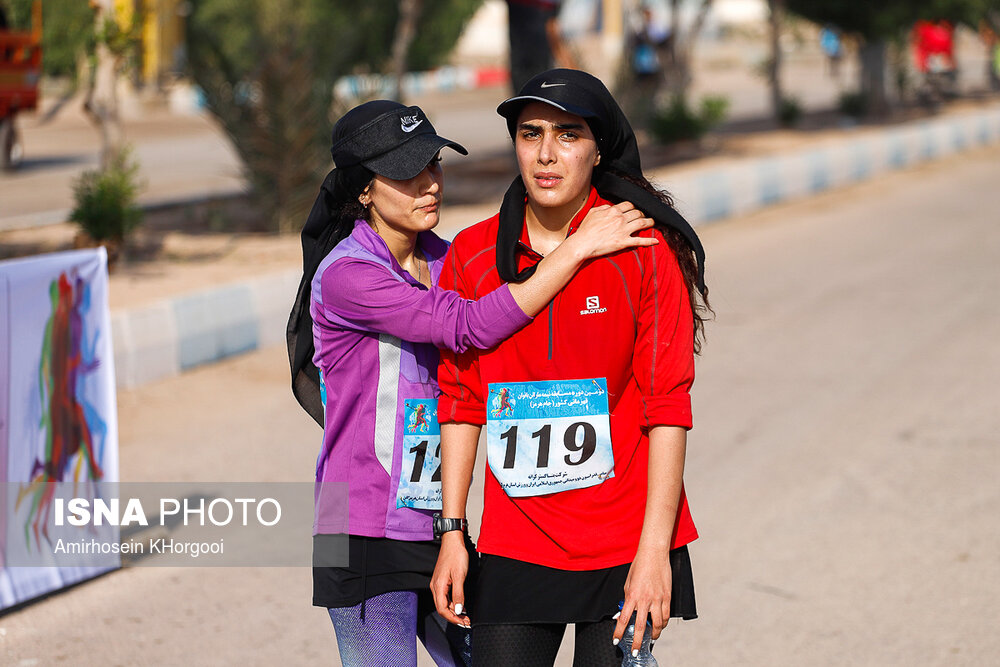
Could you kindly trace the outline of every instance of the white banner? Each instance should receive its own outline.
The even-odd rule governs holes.
[[[102,482],[118,482],[118,438],[114,364],[108,298],[107,259],[103,247],[95,250],[80,250],[0,262],[0,479],[18,487],[13,497],[0,500],[0,610],[97,575],[115,567],[12,567],[6,563],[26,562],[17,555],[44,551],[51,537],[44,528],[52,509],[52,482],[73,482],[83,491]]]

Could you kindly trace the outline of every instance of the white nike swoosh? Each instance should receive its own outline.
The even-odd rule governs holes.
[[[417,128],[423,121],[423,118],[415,123],[409,126],[401,124],[401,129],[407,133],[411,132]]]
[[[567,84],[563,83],[553,83],[543,82],[540,86],[540,88],[546,88],[560,86],[564,86]]]

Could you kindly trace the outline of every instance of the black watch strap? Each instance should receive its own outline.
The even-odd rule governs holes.
[[[466,518],[443,518],[440,513],[433,514],[433,533],[435,539],[440,539],[444,533],[459,530],[465,533],[468,529],[468,523]]]

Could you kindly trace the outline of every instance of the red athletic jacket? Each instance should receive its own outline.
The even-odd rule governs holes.
[[[589,570],[630,563],[635,556],[645,511],[648,462],[648,428],[659,424],[692,428],[689,391],[694,375],[692,324],[688,295],[677,261],[662,236],[659,244],[588,261],[572,280],[532,322],[494,349],[456,354],[442,350],[439,382],[442,393],[439,403],[440,422],[486,423],[484,400],[489,382],[607,378],[612,441],[615,463],[614,476],[596,486],[535,497],[509,498],[486,466],[484,515],[478,546],[479,551],[566,570]],[[460,232],[449,250],[439,284],[469,298],[477,298],[501,285],[495,258],[498,215]],[[683,489],[671,546],[677,548],[697,538]],[[524,229],[520,238],[519,270],[540,261]],[[572,234],[591,207],[607,203],[593,189],[588,201],[569,227]]]

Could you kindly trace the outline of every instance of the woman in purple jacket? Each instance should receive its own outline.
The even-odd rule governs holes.
[[[343,664],[416,664],[416,637],[422,641],[438,665],[454,665],[469,661],[470,641],[467,629],[445,623],[436,613],[428,586],[440,544],[433,540],[432,515],[441,503],[439,430],[436,411],[438,347],[461,352],[471,347],[489,349],[522,327],[553,298],[586,259],[655,241],[631,235],[653,223],[628,203],[593,210],[575,233],[544,259],[530,281],[503,286],[475,302],[436,287],[448,245],[431,231],[438,224],[443,182],[439,151],[446,146],[467,155],[461,145],[439,136],[421,109],[379,99],[353,108],[334,125],[332,153],[336,168],[327,176],[303,232],[304,273],[288,330],[294,392],[302,405],[324,428],[323,446],[317,461],[313,603],[330,611]],[[347,535],[347,566],[328,538]]]

